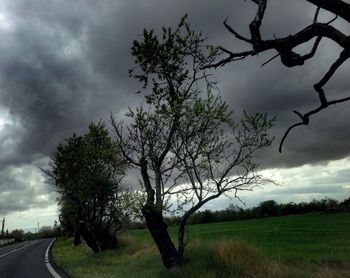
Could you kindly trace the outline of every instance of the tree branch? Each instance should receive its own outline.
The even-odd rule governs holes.
[[[241,35],[237,32],[230,26],[227,23],[227,17],[224,22],[223,23],[223,24],[227,30],[231,33],[237,38],[240,40],[244,41],[248,43],[252,43],[252,40],[244,37],[244,36]]]
[[[347,3],[341,0],[305,0],[315,5],[316,6],[326,10],[337,15],[341,17],[345,20],[349,22],[350,22],[350,4]]]
[[[350,50],[343,50],[341,53],[339,58],[332,64],[330,68],[322,79],[318,83],[314,85],[314,88],[319,95],[319,99],[321,103],[319,107],[308,112],[303,115],[299,112],[293,111],[301,118],[302,122],[297,123],[289,127],[282,138],[279,147],[279,151],[281,154],[283,144],[287,136],[291,130],[298,126],[304,125],[308,125],[310,120],[309,121],[310,116],[315,114],[326,108],[331,105],[344,102],[350,100],[350,97],[348,97],[331,101],[328,101],[326,97],[324,92],[323,87],[329,80],[340,66],[348,59],[350,58]]]
[[[251,45],[252,49],[247,51],[239,52],[232,51],[220,46],[220,50],[229,56],[214,63],[205,66],[206,68],[222,66],[234,61],[241,60],[249,56],[257,55],[262,52],[269,50],[275,50],[279,53],[262,64],[262,67],[280,55],[282,64],[288,67],[302,66],[308,60],[314,57],[322,38],[327,38],[338,44],[343,50],[338,58],[331,66],[327,72],[323,77],[314,87],[319,96],[320,106],[304,114],[294,111],[301,118],[301,122],[294,124],[287,129],[283,136],[278,150],[282,152],[282,146],[287,136],[293,128],[303,125],[309,125],[310,117],[331,105],[349,100],[349,98],[344,98],[331,101],[327,101],[326,95],[323,89],[323,87],[335,73],[338,69],[350,56],[350,37],[331,25],[336,20],[338,16],[349,22],[350,22],[350,4],[340,0],[305,0],[317,6],[312,24],[292,35],[286,37],[267,40],[262,39],[260,30],[267,6],[267,0],[250,0],[258,6],[255,16],[249,26],[251,39],[241,35],[233,28],[227,24],[227,20],[224,21],[225,28],[239,40],[243,41]],[[301,55],[292,50],[296,47],[308,42],[316,38],[311,50],[308,54]],[[319,13],[321,9],[334,13],[336,17],[325,23],[318,22]]]

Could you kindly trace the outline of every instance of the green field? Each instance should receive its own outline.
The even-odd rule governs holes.
[[[208,241],[215,240],[236,238],[245,240],[263,251],[263,253],[269,256],[285,259],[319,260],[328,259],[350,260],[350,213],[341,213],[327,214],[322,213],[318,214],[295,215],[278,217],[273,217],[250,220],[194,225],[187,226],[189,238]],[[148,230],[133,230],[128,232],[130,235],[138,240],[147,242],[151,240]],[[168,229],[175,239],[176,237],[176,230],[173,226]]]
[[[273,217],[260,219],[218,223],[195,225],[188,226],[187,231],[190,241],[186,251],[186,263],[183,267],[169,272],[162,267],[159,257],[151,239],[148,230],[131,230],[121,236],[121,248],[117,250],[94,255],[85,247],[73,248],[71,242],[66,239],[59,239],[53,248],[54,260],[74,277],[124,277],[128,275],[132,277],[264,277],[350,277],[350,213],[340,213],[326,214],[322,213],[279,217]],[[176,238],[176,230],[173,226],[168,229],[172,235]]]

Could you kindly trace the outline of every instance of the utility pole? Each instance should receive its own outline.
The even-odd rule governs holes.
[[[37,230],[39,233],[39,222],[37,222],[38,230]]]
[[[2,224],[1,235],[3,236],[5,233],[4,229],[5,225],[5,217],[3,217]]]

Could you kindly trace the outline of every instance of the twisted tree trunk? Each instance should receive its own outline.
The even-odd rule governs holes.
[[[142,209],[142,213],[146,221],[147,226],[151,234],[153,239],[156,244],[161,256],[163,263],[166,268],[170,269],[182,263],[183,257],[177,250],[171,239],[167,230],[167,226],[163,218],[162,211],[154,206],[146,205]]]

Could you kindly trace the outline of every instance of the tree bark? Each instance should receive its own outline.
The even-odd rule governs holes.
[[[97,241],[91,232],[87,229],[82,221],[80,223],[80,232],[84,240],[88,246],[92,249],[94,253],[98,253],[100,250],[100,248],[97,242]]]
[[[74,233],[74,246],[79,246],[81,243],[80,234],[79,229],[76,229]]]
[[[95,228],[94,233],[95,237],[97,242],[100,247],[101,251],[104,251],[108,249],[115,249],[118,245],[117,239],[114,233],[109,230],[108,227],[102,227],[96,230]]]
[[[163,218],[162,211],[154,206],[149,205],[145,205],[142,209],[142,213],[145,218],[147,226],[151,234],[153,239],[156,244],[161,256],[163,264],[166,268],[170,269],[182,263],[183,256],[178,252],[176,248],[171,239],[167,230],[167,226]]]
[[[74,246],[78,246],[82,243],[81,241],[80,234],[81,236],[80,231],[80,226],[78,217],[77,216],[74,220]]]
[[[185,232],[185,222],[181,221],[179,225],[178,238],[178,251],[181,257],[183,257],[184,251],[186,245],[184,240]]]

